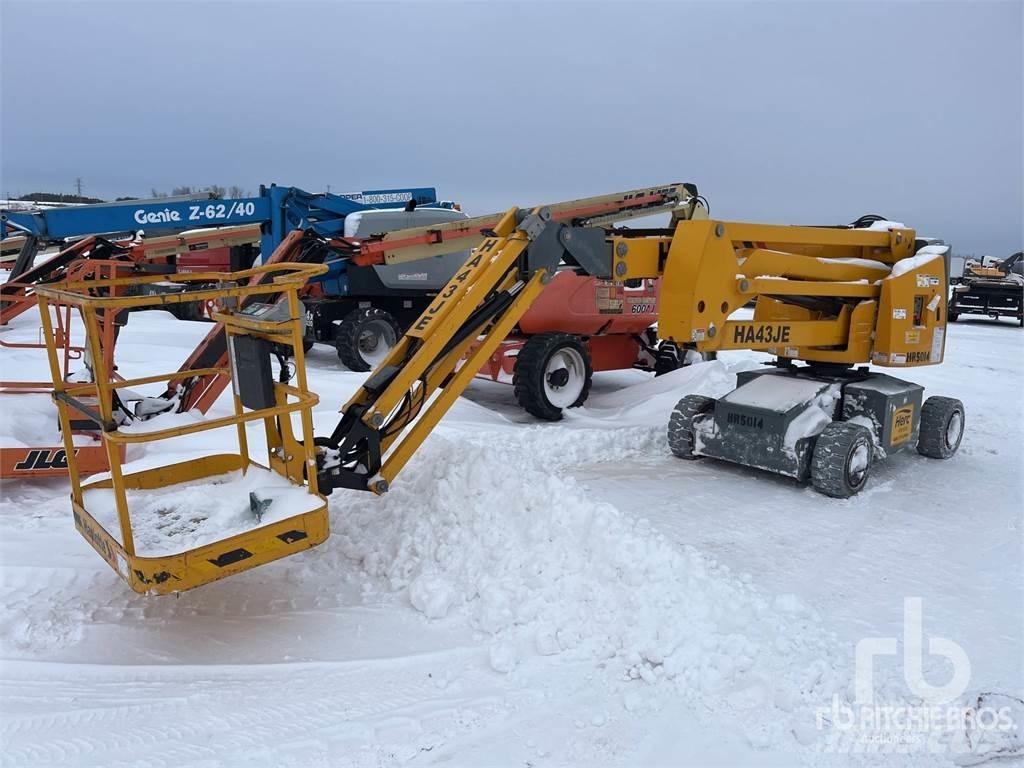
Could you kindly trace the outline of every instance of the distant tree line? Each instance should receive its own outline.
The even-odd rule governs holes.
[[[171,196],[195,195],[212,193],[216,198],[240,198],[252,196],[250,192],[237,185],[232,185],[227,187],[219,185],[199,186],[184,185],[173,187],[169,193],[155,189],[150,189],[150,198],[165,198]],[[105,199],[69,193],[33,192],[13,199],[26,202],[47,203],[83,204],[108,202]],[[123,196],[114,198],[115,202],[141,199],[136,196]]]
[[[161,198],[171,196],[179,196],[210,193],[219,198],[239,198],[252,196],[247,190],[237,185],[232,185],[227,187],[219,185],[199,186],[184,185],[173,187],[170,193],[164,192],[154,188],[150,190],[150,198]]]
[[[38,192],[33,192],[14,199],[22,201],[44,203],[100,203],[105,201],[101,199],[92,197],[73,194]]]

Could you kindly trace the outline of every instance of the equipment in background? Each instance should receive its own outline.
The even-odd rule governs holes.
[[[30,445],[0,446],[0,479],[30,479],[67,476],[68,453],[58,436],[54,442]],[[73,339],[72,306],[63,302],[51,305],[54,343],[59,352],[57,373],[64,382],[92,382],[94,375],[93,356],[85,346],[81,332]],[[72,443],[80,471],[86,474],[108,470],[106,453],[89,420],[81,413],[76,411],[71,413]],[[131,263],[117,260],[83,259],[72,263],[63,271],[64,281],[52,285],[64,285],[70,282],[95,284],[129,276],[136,266]],[[119,328],[127,322],[128,312],[97,313],[97,332],[105,366],[114,378],[118,376],[113,360],[113,352]],[[53,382],[20,379],[0,382],[0,407],[13,410],[19,408],[18,397],[28,394],[50,394],[53,390]],[[3,310],[15,315],[38,305],[37,296],[30,294],[9,297]],[[46,342],[12,342],[0,338],[0,347],[7,349],[46,349]],[[52,425],[55,436],[58,431],[55,411]],[[121,295],[123,290],[113,289],[113,295]]]
[[[22,301],[31,298],[36,285],[61,281],[81,262],[91,260],[118,261],[135,266],[135,271],[148,274],[205,271],[238,271],[251,267],[258,253],[256,246],[260,237],[259,226],[250,225],[205,230],[153,238],[135,237],[129,240],[116,241],[97,236],[86,237],[0,285],[0,325],[5,325],[29,306],[34,306],[34,300]],[[197,303],[171,306],[171,312],[182,319],[197,320],[208,319],[207,307]],[[145,287],[149,293],[173,293],[181,290],[182,286],[166,279]]]
[[[187,273],[203,271],[240,271],[251,268],[259,255],[260,226],[253,224],[192,231],[158,237],[144,237],[131,244],[135,260],[162,267],[168,272]]]
[[[321,333],[330,332],[340,357],[352,370],[367,370],[379,362],[465,259],[468,252],[443,253],[459,245],[468,247],[479,243],[496,216],[468,218],[455,208],[405,205],[406,209],[361,210],[350,214],[344,222],[345,237],[326,241],[314,232],[296,233],[267,262],[328,263],[323,282],[312,286],[318,297],[311,300],[305,288],[307,331],[313,313]],[[582,404],[589,386],[590,371],[635,367],[665,372],[680,364],[674,344],[658,343],[648,328],[655,321],[656,281],[642,281],[636,289],[567,272],[553,283],[553,292],[572,285],[583,288],[572,291],[583,303],[555,293],[524,318],[520,328],[503,345],[503,357],[483,367],[482,374],[498,365],[511,372],[519,348],[530,342],[525,360],[537,362],[520,374],[516,397],[535,417],[560,419],[562,405]],[[176,270],[190,274],[203,267],[227,272],[250,267],[259,228],[246,225],[119,241],[93,236],[79,241],[2,287],[5,308],[0,311],[0,325],[35,304],[35,285],[67,280],[82,262],[118,260],[138,275]],[[136,404],[134,417],[147,418],[169,411],[208,410],[228,383],[218,373],[227,363],[223,331],[216,325],[184,365],[182,370],[206,368],[209,374],[176,377],[162,397]],[[620,221],[671,210],[696,193],[679,184],[668,184],[568,201],[550,206],[565,220],[578,224],[596,221]],[[14,477],[62,476],[67,469],[59,446],[34,446],[19,450],[8,464],[22,467]],[[183,320],[209,319],[213,302],[168,300],[158,305]],[[82,471],[106,470],[106,463],[89,430],[75,432],[76,441],[88,441],[79,452]],[[132,291],[170,296],[184,292],[186,286],[165,273],[160,279],[134,281]],[[344,293],[352,279],[363,296],[394,309],[394,313],[351,297],[324,296],[320,285]],[[104,216],[116,215],[118,206],[101,206]],[[584,375],[586,389],[566,400],[580,382]],[[348,263],[352,258],[378,262],[358,266]],[[214,286],[191,279],[189,289]],[[342,319],[324,324],[326,318],[345,311]],[[431,224],[409,230],[410,222]],[[382,263],[388,258],[400,258],[393,266]],[[401,285],[418,283],[418,288],[402,289]],[[417,279],[424,272],[427,285]],[[563,361],[580,363],[569,368]],[[69,226],[62,218],[55,225]]]
[[[203,253],[201,260],[222,265],[229,271],[232,265],[251,264],[260,227],[250,225],[208,230],[145,240],[116,242],[97,237],[84,238],[0,287],[0,325],[5,325],[37,304],[36,290],[43,285],[56,286],[71,282],[104,281],[131,276],[161,275],[147,282],[136,280],[129,286],[116,288],[115,296],[130,293],[165,294],[181,292],[185,286],[166,279],[177,263],[186,271],[195,266],[197,252]],[[67,458],[64,446],[46,441],[41,445],[38,431],[22,445],[0,447],[0,478],[19,479],[67,476]],[[92,382],[93,370],[91,360],[83,344],[81,329],[73,342],[72,307],[58,304],[54,309],[56,343],[63,351],[62,369],[65,381]],[[104,472],[108,467],[105,453],[88,419],[73,418],[75,450],[82,473]],[[113,355],[117,332],[129,320],[127,309],[108,321],[101,318],[102,347],[108,369],[116,371]],[[0,383],[0,396],[52,392],[50,381],[7,380]],[[211,303],[188,302],[161,305],[177,316],[186,319],[206,319]],[[0,347],[7,349],[46,349],[41,337],[37,342],[13,342],[0,338]],[[2,407],[13,408],[16,401],[8,399]],[[53,426],[56,434],[56,417],[54,413]],[[79,366],[72,371],[72,362]]]
[[[35,305],[34,291],[39,284],[58,282],[67,278],[69,271],[75,269],[77,264],[86,260],[109,261],[128,261],[128,247],[97,237],[90,237],[79,241],[48,259],[44,262],[15,276],[13,272],[6,282],[0,286],[0,325],[5,325]]]
[[[622,283],[579,274],[569,268],[558,272],[499,347],[483,364],[477,377],[512,385],[516,400],[524,409],[537,418],[554,421],[561,420],[564,409],[582,406],[588,397],[593,373],[634,368],[661,374],[704,359],[692,346],[659,340],[652,325],[657,322],[660,279],[645,279]]]
[[[39,287],[40,306],[71,483],[75,525],[86,540],[136,592],[159,594],[183,591],[315,546],[327,538],[329,528],[326,502],[316,488],[312,409],[319,401],[307,388],[302,347],[303,312],[298,292],[307,280],[325,272],[324,266],[283,264],[220,275],[215,289],[204,288],[212,275],[173,274],[173,281],[201,287],[171,295],[118,295],[125,286],[159,280],[155,277],[75,282]],[[233,382],[233,414],[144,432],[121,430],[131,389],[171,378],[181,372],[117,381],[108,361],[101,356],[100,318],[131,309],[210,299],[218,302],[215,318],[225,329],[231,364],[217,373]],[[237,453],[206,454],[175,464],[125,473],[122,467],[125,447],[230,427],[236,427]],[[58,338],[50,318],[50,305],[74,307],[83,314],[88,348],[96,361],[94,380],[88,383],[67,382],[58,374]],[[71,438],[76,414],[84,415],[101,438],[111,473],[108,478],[82,483],[83,469]],[[246,425],[263,423],[269,460],[265,466],[251,459]],[[294,435],[292,417],[299,416],[301,440]],[[273,376],[272,356],[279,362],[279,376]]]
[[[163,198],[68,206],[28,211],[0,209],[0,240],[18,236],[26,238],[12,273],[12,279],[29,269],[40,247],[72,238],[102,234],[111,239],[131,237],[141,229],[151,237],[205,228],[258,224],[261,228],[260,251],[269,255],[293,229],[309,229],[326,238],[342,235],[345,216],[362,210],[416,206],[452,207],[452,203],[438,202],[435,188],[407,188],[376,190],[342,194],[310,193],[295,187],[272,186],[261,186],[257,197],[220,200],[209,193]]]
[[[14,236],[0,240],[0,265],[14,265],[21,250],[25,243],[25,237],[21,236]]]
[[[1024,251],[1019,251],[1002,260],[987,264],[971,261],[966,262],[962,277],[954,280],[949,308],[949,320],[955,323],[962,314],[985,315],[994,319],[1001,317],[1016,318],[1020,326],[1024,328],[1024,278],[1020,271],[1020,266],[1024,261]]]
[[[368,268],[412,262],[419,264],[429,257],[442,256],[454,247],[475,247],[484,239],[491,217],[479,217],[431,227],[387,233],[359,241],[342,238],[325,238],[310,230],[291,232],[264,264],[285,263],[327,264],[329,278],[342,262],[349,268]],[[551,207],[565,221],[577,224],[593,221],[618,221],[669,210],[674,218],[681,209],[689,210],[692,201],[696,200],[696,191],[683,184],[671,184],[558,203]],[[182,412],[196,408],[205,413],[227,385],[224,379],[214,374],[183,376],[172,381],[162,397],[175,411]],[[183,368],[219,368],[225,365],[227,352],[222,331],[215,326],[183,364]],[[433,294],[427,293],[420,299],[425,309]],[[380,352],[391,353],[386,335]],[[306,337],[305,343],[307,351],[311,341]],[[353,335],[357,340],[363,335]]]
[[[484,231],[501,217],[497,214],[469,219],[452,203],[438,202],[434,188],[379,190],[347,195],[319,195],[273,186],[261,189],[260,197],[235,200],[177,198],[58,208],[32,212],[8,211],[0,212],[0,227],[6,232],[24,232],[24,245],[4,295],[40,279],[54,279],[51,268],[93,248],[127,248],[117,256],[151,263],[155,267],[181,271],[243,269],[253,264],[255,226],[227,228],[222,225],[259,221],[261,249],[265,259],[279,247],[286,232],[299,228],[332,243],[322,255],[329,265],[328,273],[306,289],[307,351],[315,341],[333,344],[347,366],[356,371],[369,371],[426,306],[464,260],[467,251],[482,240]],[[582,223],[617,221],[670,210],[685,195],[682,184],[668,184],[552,204],[556,218]],[[39,267],[30,267],[40,244],[83,234],[132,232],[143,226],[148,237],[128,243],[93,237],[74,245]],[[191,303],[167,306],[181,319],[207,319],[210,308]],[[182,288],[167,279],[145,290],[174,294]],[[162,232],[179,231],[196,225],[220,227],[181,234],[152,237]],[[393,267],[386,262],[397,253],[403,258]]]
[[[233,227],[224,227],[153,238],[145,238],[131,247],[132,258],[147,265],[147,272],[159,271],[167,273],[236,272],[251,268],[259,255],[260,229],[259,225],[244,225]],[[182,320],[199,321],[212,319],[213,303],[209,301],[167,305],[166,309]],[[161,281],[143,285],[138,289],[148,294],[183,292],[187,286],[166,278]],[[190,285],[194,290],[199,285]]]
[[[402,227],[430,221],[429,212],[437,210],[452,212],[458,207],[450,202],[438,201],[435,188],[409,188],[374,190],[344,194],[313,194],[294,187],[261,186],[258,197],[219,200],[208,193],[169,198],[62,207],[28,211],[0,210],[0,242],[18,238],[22,245],[8,280],[34,283],[24,275],[32,270],[41,247],[52,243],[64,246],[67,239],[102,235],[111,241],[139,243],[141,232],[148,236],[142,243],[150,255],[136,254],[140,259],[160,264],[172,271],[222,271],[225,267],[236,271],[250,267],[259,252],[267,256],[279,246],[288,233],[296,229],[308,230],[326,238],[343,235],[346,216],[369,211],[411,211],[411,217]],[[205,307],[181,305],[173,310],[184,319],[206,319]],[[348,263],[340,261],[332,266],[333,277],[342,280]],[[174,292],[181,287],[168,284],[147,289]]]
[[[466,258],[468,252],[458,251],[394,266],[357,266],[331,252],[327,259],[328,271],[324,279],[303,291],[306,311],[306,349],[318,342],[333,345],[341,361],[352,371],[369,371],[376,365]],[[379,210],[358,212],[346,217],[343,237],[355,243],[392,230],[403,230],[420,225],[439,225],[466,218],[461,210],[417,207],[413,210]]]
[[[415,227],[466,218],[454,203],[438,200],[435,188],[398,188],[346,194],[314,194],[292,187],[261,187],[259,197],[239,199],[216,199],[209,194],[27,211],[0,210],[0,233],[5,244],[14,234],[23,245],[4,290],[5,294],[37,280],[33,276],[53,261],[33,267],[40,246],[87,234],[88,247],[100,239],[127,248],[124,257],[147,262],[167,272],[236,271],[251,267],[260,251],[268,259],[291,230],[305,230],[327,239],[356,232],[346,221],[350,217],[365,224],[358,231],[360,237],[374,238],[387,229]],[[334,344],[354,370],[369,370],[368,363],[359,363],[365,350],[374,343],[390,312],[410,317],[417,315],[464,258],[457,255],[445,263],[387,278],[394,268],[354,268],[349,280],[349,259],[337,257],[332,261],[326,285],[312,285],[306,290],[317,299],[308,317],[323,327],[320,332],[324,340]],[[210,307],[189,303],[167,306],[170,311],[183,320],[208,320]],[[184,287],[167,280],[145,286],[148,292],[179,293]],[[401,280],[425,271],[435,275],[425,283]],[[367,319],[368,312],[385,319]],[[76,244],[64,252],[84,247]]]
[[[402,334],[424,310],[500,218],[501,213],[469,218],[459,210],[427,209],[417,206],[414,211],[367,211],[350,215],[344,222],[344,236],[330,240],[331,254],[326,257],[330,272],[318,285],[307,290],[307,351],[315,341],[334,345],[341,360],[353,371],[369,371],[379,363]],[[670,211],[690,194],[682,184],[674,183],[561,202],[549,206],[554,218],[577,224],[621,221]],[[562,329],[557,320],[530,333],[556,332]]]

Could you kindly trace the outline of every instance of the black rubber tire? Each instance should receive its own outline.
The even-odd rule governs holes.
[[[681,354],[685,360],[685,350],[680,350],[674,343],[662,341],[657,345],[657,353],[654,366],[654,375],[657,377],[676,370],[682,366]]]
[[[172,315],[180,320],[196,322],[203,321],[207,319],[204,311],[202,302],[185,302],[167,306]]]
[[[193,302],[185,302],[175,305],[177,311],[173,313],[180,319],[188,321],[199,322],[211,320],[206,313],[206,309],[203,301],[197,301]],[[206,289],[214,287],[214,284],[193,284],[192,289]]]
[[[700,458],[694,453],[695,445],[694,421],[697,417],[710,412],[715,406],[716,399],[704,396],[691,394],[684,397],[677,404],[670,417],[667,430],[669,447],[673,454],[679,458],[690,460]]]
[[[873,439],[870,431],[865,427],[847,422],[835,421],[826,426],[818,436],[813,450],[811,466],[811,479],[813,487],[821,493],[836,498],[847,498],[854,495],[864,488],[869,478],[874,451]],[[851,470],[851,461],[857,451],[864,447],[868,450],[868,464],[859,476]]]
[[[948,321],[950,322],[954,322],[954,323],[958,321],[959,315],[958,313],[951,313],[949,314],[948,315]]]
[[[577,336],[559,332],[549,332],[530,336],[517,356],[513,374],[514,395],[519,405],[532,415],[543,420],[554,421],[562,420],[563,409],[551,403],[545,393],[544,378],[547,365],[553,354],[566,347],[574,349],[582,358],[585,372],[582,390],[576,400],[569,407],[579,407],[586,401],[591,387],[593,371],[589,351],[586,346]]]
[[[661,341],[658,346],[654,370],[655,377],[689,366],[694,362],[687,362],[689,350],[684,346],[680,347],[670,342]],[[707,354],[701,354],[701,361],[707,361]]]
[[[921,411],[917,449],[919,453],[930,458],[947,459],[954,455],[958,449],[963,435],[965,423],[965,410],[962,402],[958,399],[939,396],[931,396],[924,402]],[[948,439],[948,430],[955,415],[959,415],[960,430],[952,444]]]
[[[294,357],[294,351],[291,345],[287,345],[281,344],[279,351],[290,359]],[[312,349],[316,342],[305,337],[303,339],[303,349],[306,354]]]
[[[384,310],[373,307],[353,309],[339,324],[335,332],[334,342],[339,358],[353,372],[366,372],[371,370],[371,364],[364,359],[359,349],[359,338],[370,322],[384,322],[392,328],[396,342],[402,335],[402,330],[398,323],[392,315]]]

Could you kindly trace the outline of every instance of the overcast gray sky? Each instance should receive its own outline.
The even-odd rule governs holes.
[[[794,223],[839,223],[873,211],[953,242],[960,251],[1006,255],[1024,245],[1022,2],[758,3],[456,4],[196,3],[30,3],[1,0],[0,194],[71,190],[80,175],[85,193],[107,198],[186,184],[238,184],[253,190],[262,182],[336,191],[403,185],[433,186],[474,213],[670,181],[693,181],[710,198],[715,217]]]

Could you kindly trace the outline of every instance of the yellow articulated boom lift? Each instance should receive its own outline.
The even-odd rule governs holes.
[[[346,488],[383,494],[488,357],[561,267],[616,281],[661,277],[659,336],[709,352],[739,349],[764,351],[775,355],[775,365],[740,375],[737,388],[718,400],[691,395],[683,398],[667,418],[670,448],[680,458],[712,457],[809,481],[826,495],[845,498],[863,489],[873,462],[907,447],[934,458],[948,458],[958,449],[965,423],[962,403],[939,396],[923,401],[922,386],[869,370],[863,363],[899,368],[941,363],[944,351],[948,251],[920,245],[913,230],[763,225],[710,220],[691,185],[692,192],[674,211],[669,229],[611,229],[558,222],[546,208],[510,209],[490,230],[462,267],[343,408],[339,424],[330,436],[316,438],[314,454],[283,430],[283,420],[264,420],[272,440],[287,456],[306,456],[306,461],[272,461],[271,469],[318,495]],[[237,395],[239,413],[265,406],[251,391],[284,386],[271,379],[268,346],[255,354],[235,355],[236,376],[250,382],[250,393]],[[186,590],[219,576],[187,565],[169,572],[128,577],[134,589],[161,592]],[[161,470],[165,486],[187,479],[172,465]],[[248,567],[249,557],[235,553],[223,575]],[[730,319],[733,312],[756,299],[753,319]],[[245,326],[235,324],[231,348],[245,338]]]

